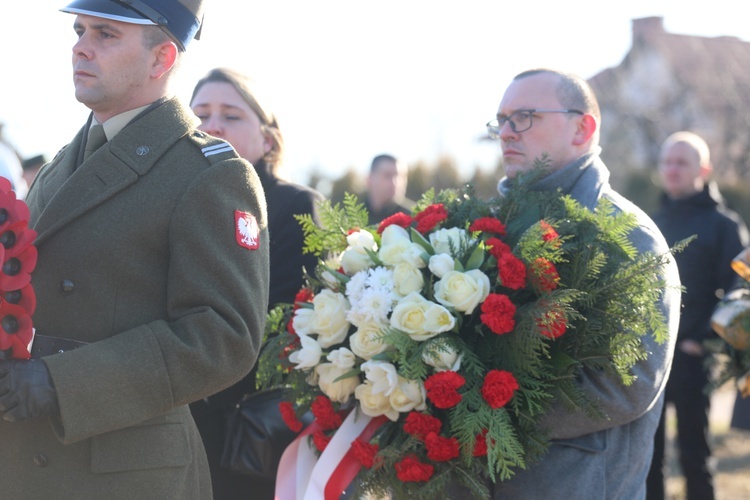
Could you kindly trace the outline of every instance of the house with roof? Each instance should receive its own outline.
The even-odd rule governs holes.
[[[602,158],[611,169],[614,183],[633,170],[651,170],[656,166],[660,145],[671,133],[681,130],[690,130],[704,137],[709,144],[716,176],[726,181],[736,181],[750,176],[750,44],[735,37],[702,37],[669,33],[665,31],[662,17],[649,17],[632,20],[632,47],[618,66],[601,71],[588,80],[597,95],[602,112],[601,144],[603,149]]]

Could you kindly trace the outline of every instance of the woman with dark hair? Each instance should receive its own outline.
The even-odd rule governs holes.
[[[268,224],[270,239],[270,275],[269,308],[281,302],[291,303],[303,284],[303,268],[312,274],[316,264],[316,257],[302,252],[304,236],[294,214],[312,214],[316,220],[317,203],[324,198],[320,193],[307,187],[282,180],[278,173],[284,150],[283,138],[275,115],[263,106],[249,77],[229,69],[218,68],[212,70],[196,84],[190,103],[192,110],[201,121],[200,130],[228,141],[242,157],[253,164],[264,188],[268,210]],[[191,408],[205,445],[211,471],[214,497],[218,499],[272,499],[274,495],[274,480],[260,479],[232,472],[221,467],[219,463],[223,447],[227,413],[244,395],[255,391],[255,369],[237,384],[203,401],[194,403]]]

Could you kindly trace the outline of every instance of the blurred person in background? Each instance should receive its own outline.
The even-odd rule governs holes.
[[[21,163],[20,156],[16,150],[3,135],[3,124],[0,124],[0,176],[4,177],[10,181],[13,189],[16,193],[17,198],[24,199],[27,193],[28,188],[28,184],[24,178]]]
[[[373,158],[367,180],[364,204],[369,213],[369,224],[377,224],[386,218],[398,212],[411,213],[414,202],[406,198],[407,178],[408,169],[405,164],[390,154],[382,154]]]
[[[23,177],[26,181],[27,185],[30,186],[38,173],[42,166],[46,164],[48,161],[45,155],[41,154],[25,159],[22,163]]]
[[[730,265],[731,260],[748,244],[748,231],[739,215],[728,209],[715,183],[709,180],[712,169],[709,149],[704,139],[692,132],[682,131],[670,135],[661,146],[658,169],[663,191],[660,208],[652,217],[670,246],[692,235],[698,237],[675,256],[684,290],[679,328],[672,369],[665,392],[665,404],[674,404],[677,418],[677,438],[681,468],[686,480],[688,499],[714,499],[714,492],[709,427],[710,395],[704,393],[709,380],[705,362],[707,354],[702,341],[716,336],[711,330],[710,319],[716,304],[735,281],[736,276]],[[652,500],[665,499],[664,468],[665,418],[663,413],[655,438],[654,455],[647,482],[647,499]]]
[[[270,242],[270,275],[269,308],[281,302],[292,303],[303,284],[305,270],[312,274],[318,259],[312,254],[303,254],[304,234],[294,215],[311,214],[317,222],[317,204],[324,199],[320,193],[308,187],[283,180],[279,175],[284,149],[284,141],[276,116],[259,97],[255,84],[249,77],[230,69],[218,68],[212,70],[196,84],[191,100],[192,110],[201,121],[199,129],[229,142],[242,157],[252,163],[260,178],[267,199]],[[229,471],[220,466],[227,414],[244,395],[255,391],[255,370],[240,382],[221,392],[191,406],[207,450],[212,477],[214,496],[221,499],[272,499],[274,495],[274,482],[272,478],[261,479]]]

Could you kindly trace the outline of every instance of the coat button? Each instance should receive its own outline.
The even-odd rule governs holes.
[[[42,454],[38,454],[33,457],[33,462],[36,466],[41,467],[46,467],[48,463],[48,460],[46,456]]]
[[[60,284],[60,288],[62,292],[67,294],[72,292],[74,288],[74,284],[71,280],[65,279]]]

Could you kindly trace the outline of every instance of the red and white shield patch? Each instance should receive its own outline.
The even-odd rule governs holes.
[[[259,240],[260,230],[255,217],[249,213],[236,210],[235,213],[235,226],[236,240],[239,245],[250,250],[255,250],[259,248],[260,241]]]

